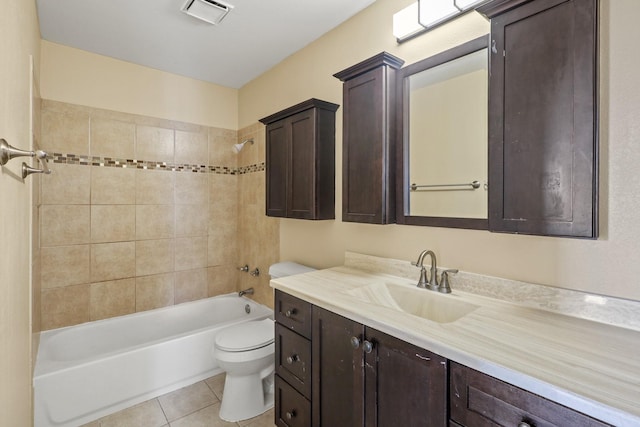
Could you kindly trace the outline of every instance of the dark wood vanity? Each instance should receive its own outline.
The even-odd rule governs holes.
[[[275,297],[276,341],[275,422],[278,427],[390,427],[394,426],[429,427],[483,427],[488,426],[546,427],[559,426],[602,427],[608,424],[467,367],[360,323],[339,315],[276,289]]]

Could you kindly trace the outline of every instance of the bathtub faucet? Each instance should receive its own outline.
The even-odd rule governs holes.
[[[249,288],[244,290],[239,291],[238,296],[241,297],[245,295],[250,295],[254,294],[254,290],[253,288]]]

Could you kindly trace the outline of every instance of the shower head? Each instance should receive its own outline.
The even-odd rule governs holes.
[[[252,146],[254,143],[254,139],[252,138],[250,139],[244,140],[243,142],[236,144],[233,145],[233,151],[236,153],[240,153],[246,143],[250,143]]]

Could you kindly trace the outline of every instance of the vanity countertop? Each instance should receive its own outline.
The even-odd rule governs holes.
[[[355,297],[359,288],[382,282],[415,287],[415,282],[401,277],[343,266],[271,280],[271,286],[316,305],[424,348],[452,360],[616,426],[640,426],[640,331],[513,303],[458,290],[452,278],[453,293],[442,297],[458,299],[478,305],[477,309],[459,319],[449,323],[437,323]]]

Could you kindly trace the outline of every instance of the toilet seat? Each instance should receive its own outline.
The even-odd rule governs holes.
[[[259,321],[251,321],[229,327],[218,333],[215,339],[215,345],[217,349],[229,352],[243,352],[257,349],[268,346],[274,342],[274,322],[270,319],[266,319]]]

